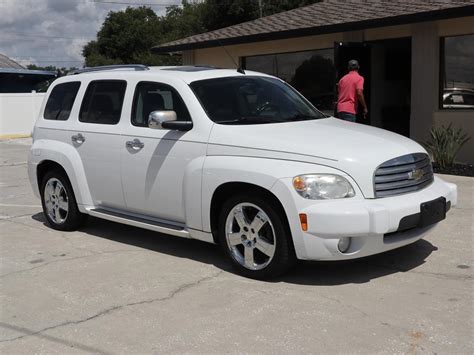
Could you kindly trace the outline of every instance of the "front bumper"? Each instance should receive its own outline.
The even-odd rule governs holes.
[[[312,260],[342,260],[362,257],[387,251],[412,243],[420,239],[433,228],[436,224],[423,228],[414,228],[398,233],[401,218],[420,213],[420,204],[441,197],[445,197],[448,204],[454,207],[457,202],[457,189],[456,185],[444,182],[441,178],[435,177],[434,182],[423,190],[412,193],[391,197],[375,199],[354,198],[337,200],[308,200],[301,197],[293,190],[291,179],[282,179],[274,185],[273,192],[283,200],[292,233],[296,254],[299,259]],[[345,253],[341,253],[337,246],[340,237],[352,237],[351,248]],[[307,215],[308,231],[302,231],[298,216],[301,212]]]

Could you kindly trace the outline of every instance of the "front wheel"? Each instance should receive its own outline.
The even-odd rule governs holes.
[[[238,272],[245,276],[258,279],[262,279],[274,277],[286,271],[291,267],[295,260],[291,240],[291,235],[282,211],[276,208],[265,199],[255,196],[235,196],[226,201],[223,206],[219,219],[219,241],[225,252]]]

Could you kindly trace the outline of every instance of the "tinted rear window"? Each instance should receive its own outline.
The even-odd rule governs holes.
[[[118,80],[98,80],[90,83],[86,91],[81,107],[79,118],[81,122],[100,124],[117,124],[120,120],[122,108],[126,87],[126,81]]]
[[[69,116],[80,86],[80,82],[69,82],[67,83],[59,84],[54,87],[50,95],[46,104],[44,114],[44,118],[48,120],[67,120]]]

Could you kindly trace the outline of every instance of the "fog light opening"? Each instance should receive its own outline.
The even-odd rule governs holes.
[[[349,237],[342,237],[341,239],[340,237],[338,244],[338,248],[341,253],[345,253],[350,249],[351,243],[351,238]]]

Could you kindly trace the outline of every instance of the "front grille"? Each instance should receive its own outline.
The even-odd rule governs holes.
[[[434,178],[431,162],[429,156],[423,153],[416,153],[394,158],[382,164],[376,169],[374,177],[374,190],[376,198],[398,195],[420,190],[432,183]]]

